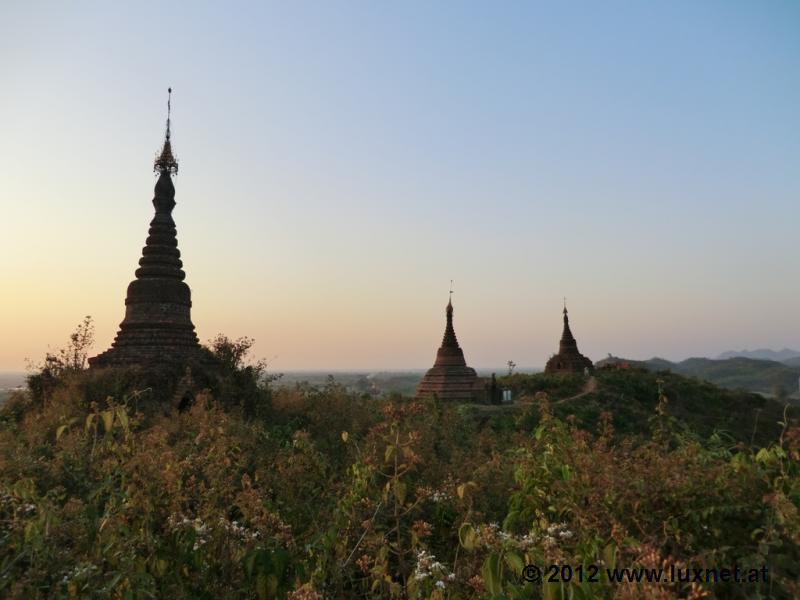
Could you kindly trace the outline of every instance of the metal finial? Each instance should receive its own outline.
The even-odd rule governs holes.
[[[449,295],[449,299],[450,303],[452,301],[453,287],[453,281],[451,278],[450,285]]]
[[[155,159],[154,170],[158,173],[167,173],[171,175],[177,174],[178,170],[178,162],[172,152],[171,145],[171,94],[172,90],[170,86],[168,89],[168,113],[166,123],[166,127],[165,140],[160,155]]]
[[[170,138],[170,127],[171,105],[171,94],[172,90],[170,86],[168,89],[168,113],[166,125],[166,139],[169,140]]]
[[[563,312],[565,313],[567,312],[566,303],[566,297],[563,297]]]

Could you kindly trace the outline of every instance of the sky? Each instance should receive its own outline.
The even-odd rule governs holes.
[[[124,293],[137,265],[153,210],[153,159],[163,140],[167,86],[173,86],[172,141],[180,163],[174,214],[198,335],[203,342],[218,334],[255,337],[254,353],[276,370],[425,368],[431,365],[442,336],[450,279],[454,280],[455,327],[469,365],[483,368],[507,363],[539,368],[557,350],[564,296],[581,351],[595,361],[611,354],[632,358],[712,356],[729,349],[800,347],[797,234],[800,217],[800,4],[791,1],[615,2],[225,2],[2,2],[0,11],[0,370],[21,370],[61,345],[86,314],[96,322],[95,354],[108,348],[124,315]]]

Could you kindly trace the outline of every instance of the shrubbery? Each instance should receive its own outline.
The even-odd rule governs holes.
[[[543,395],[535,405],[485,421],[459,406],[352,395],[331,381],[323,390],[302,387],[271,390],[260,365],[246,366],[247,341],[218,338],[215,352],[222,366],[209,386],[181,411],[165,409],[139,381],[136,370],[61,373],[49,386],[22,394],[4,408],[0,435],[0,594],[10,597],[229,598],[699,598],[713,591],[718,597],[792,597],[800,593],[797,582],[800,559],[800,430],[784,422],[773,440],[762,447],[739,444],[717,433],[704,437],[688,432],[672,412],[669,384],[660,403],[656,384],[649,389],[652,402],[636,436],[616,433],[612,414],[601,413],[588,431],[573,418],[558,418]],[[599,564],[622,566],[676,564],[695,567],[770,566],[771,583],[703,588],[686,584],[533,584],[520,581],[524,564]],[[555,395],[570,393],[582,384],[557,382]],[[518,379],[517,384],[548,393],[547,386]]]

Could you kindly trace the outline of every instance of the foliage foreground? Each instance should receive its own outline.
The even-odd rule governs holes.
[[[181,411],[161,401],[132,374],[61,369],[44,388],[35,377],[30,391],[13,396],[3,409],[0,435],[0,594],[7,597],[214,598],[608,598],[797,597],[800,556],[800,429],[783,422],[774,441],[756,447],[718,431],[700,438],[670,415],[666,397],[651,392],[656,409],[636,433],[616,433],[613,415],[604,412],[590,431],[552,413],[546,393],[537,394],[538,402],[513,410],[477,415],[470,407],[356,396],[331,381],[325,388],[270,389],[261,369],[243,366],[241,346],[221,378]],[[525,582],[526,564],[617,567],[770,568],[768,583],[612,583],[604,574],[594,584],[561,574],[561,581]],[[215,353],[232,348],[221,339]]]

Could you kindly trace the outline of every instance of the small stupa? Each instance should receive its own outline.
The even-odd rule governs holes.
[[[576,341],[570,329],[568,313],[565,302],[563,310],[563,330],[559,345],[559,352],[551,357],[548,361],[545,368],[545,373],[581,373],[593,371],[593,364],[591,360],[579,352]]]
[[[438,350],[434,366],[427,371],[417,388],[416,398],[434,395],[442,401],[461,401],[466,402],[481,401],[485,393],[483,380],[478,377],[475,370],[467,366],[463,352],[459,345],[453,325],[452,289],[451,296],[446,307],[446,326],[441,346]]]
[[[190,288],[186,283],[178,246],[175,223],[171,214],[175,204],[175,189],[171,178],[178,173],[178,163],[172,151],[170,126],[171,108],[171,91],[170,87],[165,138],[161,151],[154,162],[154,171],[158,174],[153,201],[155,211],[135,277],[127,289],[125,317],[110,349],[88,360],[91,367],[188,363],[204,359],[205,355],[200,345],[190,316],[191,302]]]

